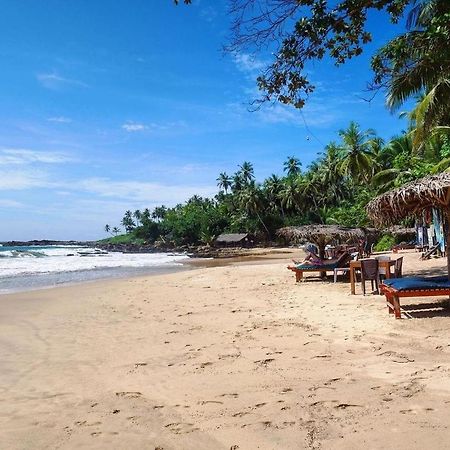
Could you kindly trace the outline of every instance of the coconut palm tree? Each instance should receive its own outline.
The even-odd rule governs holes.
[[[110,233],[111,229],[109,224],[106,224],[104,228],[104,229],[106,233]]]
[[[245,182],[243,178],[242,173],[238,171],[238,172],[235,173],[232,178],[232,191],[236,193],[242,190],[245,184]]]
[[[280,199],[282,207],[287,211],[294,211],[300,208],[302,198],[301,194],[301,190],[299,186],[300,182],[299,178],[296,179],[292,178],[288,178],[279,194]]]
[[[377,188],[378,192],[384,192],[393,188],[399,183],[403,181],[407,181],[413,178],[413,174],[411,166],[413,155],[413,148],[411,134],[405,134],[392,139],[379,155],[379,159],[380,165],[383,169],[374,174],[371,180],[372,187]]]
[[[254,173],[254,169],[252,163],[248,162],[249,161],[245,161],[241,164],[243,165],[238,166],[240,170],[239,171],[240,174],[245,185],[246,184],[247,184],[255,178]]]
[[[124,215],[123,220],[122,218],[121,224],[124,226],[127,233],[131,232],[135,227],[136,225],[133,220],[132,218],[133,216],[132,212],[129,210],[127,210]]]
[[[242,209],[251,216],[256,216],[262,225],[266,232],[269,239],[270,239],[270,233],[264,221],[263,221],[260,213],[264,210],[264,199],[261,191],[257,185],[253,182],[247,185],[239,194],[239,201]]]
[[[142,215],[142,214],[140,210],[136,210],[133,212],[133,216],[136,220],[136,224],[139,225],[141,223]]]
[[[302,165],[299,159],[293,156],[289,156],[285,162],[283,164],[284,168],[283,169],[287,174],[288,177],[291,177],[299,175],[301,171],[301,165]]]
[[[372,66],[375,71],[375,83],[387,87],[387,104],[391,110],[395,110],[408,99],[415,95],[425,94],[415,111],[416,130],[414,134],[414,150],[421,150],[430,130],[437,126],[450,126],[450,114],[448,106],[450,99],[450,60],[448,46],[450,31],[450,2],[446,0],[425,0],[416,2],[408,17],[407,26],[408,31],[392,40],[383,47],[379,51],[372,61]]]
[[[112,231],[112,233],[116,236],[121,232],[120,228],[116,227],[113,227],[111,231]]]
[[[414,149],[422,153],[425,145],[431,134],[431,130],[435,128],[450,125],[450,75],[448,78],[444,77],[440,78],[436,84],[430,89],[417,105],[414,110],[415,120],[415,128],[413,134],[413,143]]]
[[[267,198],[270,208],[276,211],[280,210],[282,216],[284,217],[284,210],[281,204],[280,199],[280,193],[283,188],[283,184],[281,179],[277,175],[273,174],[263,182],[264,194]]]
[[[358,124],[352,121],[347,129],[338,131],[342,141],[342,158],[339,166],[342,173],[354,181],[361,183],[367,182],[370,178],[374,162],[373,155],[371,151],[371,142],[375,136],[375,132],[371,129],[364,131],[361,130]]]
[[[167,208],[163,205],[161,206],[159,206],[155,207],[151,214],[152,218],[158,221],[160,221],[164,219],[167,213]]]
[[[232,187],[232,177],[228,176],[226,172],[221,172],[216,180],[217,181],[217,185],[219,189],[223,189],[227,194],[228,190],[228,189]]]

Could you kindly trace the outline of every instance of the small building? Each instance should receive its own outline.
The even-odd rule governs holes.
[[[248,247],[253,246],[254,242],[250,235],[247,233],[232,233],[228,234],[222,234],[217,237],[214,244],[218,247]]]

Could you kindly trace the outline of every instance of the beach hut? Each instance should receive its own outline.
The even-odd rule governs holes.
[[[248,233],[232,233],[228,234],[222,234],[217,237],[215,241],[215,245],[219,247],[248,247],[253,245],[254,241]]]
[[[323,259],[325,256],[325,249],[326,245],[337,241],[342,243],[350,241],[355,242],[359,240],[365,240],[366,236],[364,232],[361,228],[352,228],[335,225],[324,225],[317,224],[313,225],[310,225],[286,227],[282,228],[277,231],[277,236],[278,236],[290,242],[312,242],[319,248],[319,256]]]
[[[448,225],[450,216],[450,173],[445,172],[440,174],[428,176],[406,184],[403,186],[379,196],[372,200],[366,207],[367,214],[376,225],[392,225],[406,217],[421,214],[424,209],[429,209],[434,208],[442,211],[444,220],[448,226],[443,227],[445,231],[447,263],[449,278],[450,280],[450,229]]]

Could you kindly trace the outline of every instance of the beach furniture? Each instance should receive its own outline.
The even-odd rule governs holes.
[[[372,259],[368,258],[370,259],[365,259],[361,260],[361,282],[363,293],[363,295],[366,295],[366,281],[371,281],[371,287],[373,292],[379,293],[380,273],[379,268],[379,262],[376,258]],[[377,288],[374,290],[374,286]]]
[[[348,263],[351,257],[349,253],[344,253],[336,260],[323,260],[323,264],[311,265],[313,264],[297,264],[288,266],[287,268],[295,273],[296,282],[303,280],[303,272],[316,272],[325,273],[330,271],[334,273],[334,269],[346,266]]]
[[[350,262],[350,274],[351,294],[355,296],[356,270],[361,271],[361,263],[365,259],[361,259]],[[395,266],[395,260],[389,259],[391,260],[384,260],[378,261],[379,269],[384,267],[386,279],[390,279],[392,274],[391,273],[391,267]]]
[[[391,257],[388,255],[378,255],[380,256],[375,256],[375,260],[376,259],[379,261],[387,261],[391,260]],[[380,265],[379,270],[379,274],[385,278],[387,278],[386,275],[386,267],[381,267]],[[390,271],[390,268],[389,269]]]
[[[394,277],[397,278],[402,278],[402,271],[403,257],[402,257],[395,259],[394,272]]]
[[[334,283],[338,282],[337,281],[337,277],[340,271],[343,275],[344,274],[350,271],[350,267],[349,265],[345,267],[338,267],[334,269]],[[359,257],[359,252],[356,251],[356,252],[351,253],[351,260],[357,260]]]
[[[450,296],[450,281],[447,276],[442,276],[438,277],[417,277],[397,278],[388,280],[384,280],[380,286],[381,292],[385,295],[389,313],[394,314],[396,319],[401,318],[400,298],[411,297],[446,296]]]

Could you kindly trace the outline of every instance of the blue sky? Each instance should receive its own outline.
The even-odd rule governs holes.
[[[2,65],[0,84],[0,240],[57,239],[95,239],[104,237],[104,224],[118,225],[125,210],[152,208],[161,204],[172,206],[196,194],[209,197],[217,192],[216,179],[221,170],[232,174],[243,161],[252,161],[259,181],[272,173],[282,174],[282,165],[287,156],[296,155],[306,167],[329,141],[337,139],[337,132],[354,119],[364,128],[373,128],[386,140],[407,126],[385,109],[382,94],[369,103],[361,99],[371,96],[364,90],[370,78],[369,59],[372,50],[392,36],[395,29],[379,16],[371,17],[370,24],[376,39],[363,55],[338,69],[326,61],[312,65],[308,72],[317,89],[303,113],[277,105],[264,107],[258,112],[248,112],[246,104],[256,96],[255,77],[269,56],[260,54],[255,58],[244,52],[234,56],[223,54],[221,49],[228,36],[229,19],[226,13],[226,0],[198,0],[191,6],[173,6],[171,0],[82,0],[72,1],[60,0],[32,1],[1,0],[0,54]]]

